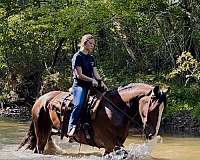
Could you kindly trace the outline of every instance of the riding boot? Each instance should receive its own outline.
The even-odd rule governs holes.
[[[69,137],[73,137],[76,129],[76,128],[75,124],[67,134]]]

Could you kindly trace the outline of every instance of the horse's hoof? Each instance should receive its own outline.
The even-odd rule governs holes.
[[[38,153],[38,151],[36,147],[33,152],[36,153]]]

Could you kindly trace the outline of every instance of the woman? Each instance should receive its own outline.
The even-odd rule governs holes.
[[[94,37],[90,34],[87,34],[82,37],[80,45],[80,50],[76,53],[73,55],[72,62],[73,82],[72,90],[73,94],[73,104],[74,104],[72,112],[69,120],[68,131],[68,136],[70,137],[74,135],[77,123],[80,117],[80,114],[83,107],[89,89],[91,85],[93,86],[97,86],[98,82],[97,81],[101,79],[97,71],[97,70],[94,58],[91,54],[94,49],[95,45],[95,41]],[[106,85],[101,81],[101,87],[107,89]]]

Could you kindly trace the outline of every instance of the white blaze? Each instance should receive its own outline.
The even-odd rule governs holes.
[[[154,138],[158,133],[160,127],[161,119],[164,107],[164,103],[162,103],[159,107],[159,113],[157,123],[155,136],[154,134]]]

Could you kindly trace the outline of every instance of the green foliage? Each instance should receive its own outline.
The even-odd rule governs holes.
[[[178,76],[179,78],[183,78],[186,79],[185,85],[187,84],[187,80],[190,80],[188,79],[193,78],[199,81],[200,77],[200,66],[199,62],[195,59],[194,58],[191,54],[190,52],[184,52],[178,57],[176,62],[177,66],[175,69],[174,68],[170,74],[169,72],[169,78],[176,78]]]
[[[194,109],[193,112],[193,116],[199,120],[200,120],[200,102],[198,100],[198,103],[197,101]]]
[[[130,1],[118,0],[84,0],[86,1],[75,0],[71,1],[59,0],[33,1],[2,0],[0,3],[0,75],[0,90],[2,95],[10,95],[10,91],[17,93],[23,97],[36,96],[43,86],[48,90],[52,90],[55,86],[64,90],[71,85],[71,64],[70,60],[73,53],[77,51],[77,46],[81,36],[86,33],[92,33],[97,38],[97,45],[94,55],[97,61],[98,68],[101,74],[110,88],[125,84],[132,82],[145,82],[153,84],[171,85],[171,90],[169,96],[167,113],[171,115],[174,111],[183,110],[193,110],[195,115],[199,115],[199,94],[197,91],[198,85],[195,86],[194,82],[199,82],[200,75],[199,68],[198,56],[200,37],[199,31],[200,27],[200,17],[199,13],[200,9],[198,0],[191,1],[187,6],[180,4],[170,6],[167,0],[134,0]],[[51,68],[55,57],[56,50],[58,46],[60,47],[54,68]],[[175,61],[176,54],[185,51],[192,49],[193,53],[185,52]],[[163,73],[169,70],[172,70],[166,81]],[[13,77],[19,77],[16,84],[11,83]],[[187,87],[179,86],[179,82],[188,86]],[[18,92],[19,90],[24,91],[24,95]],[[196,55],[195,59],[192,55]]]
[[[193,82],[199,82],[200,70],[200,66],[198,61],[192,56],[190,52],[183,52],[177,59],[176,64],[176,68],[175,68],[166,76],[168,80],[178,80],[179,86],[177,83],[171,82],[171,92],[169,97],[168,104],[167,115],[171,115],[175,112],[185,110],[191,110],[193,113],[194,117],[200,119],[200,104],[199,106],[200,98],[200,88],[198,84]],[[181,82],[182,80],[185,85],[183,85],[179,82]],[[189,84],[189,80],[191,81]]]
[[[200,89],[199,85],[193,85],[186,87],[182,85],[172,85],[171,83],[170,88],[171,88],[170,91],[168,98],[167,107],[167,113],[168,115],[172,115],[174,112],[188,110],[196,110],[196,108],[199,108],[200,94]]]

